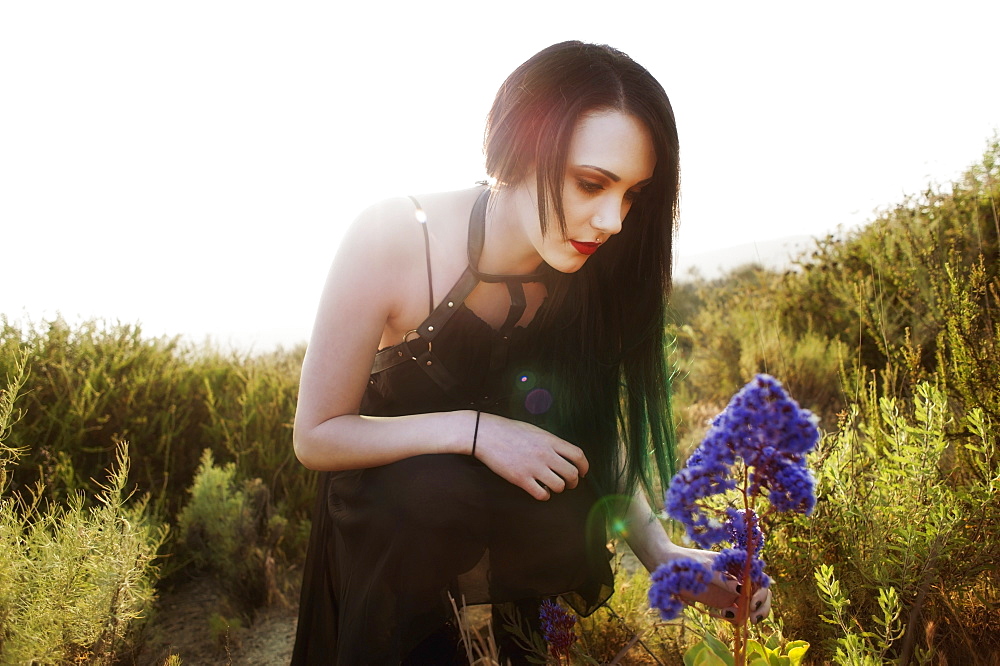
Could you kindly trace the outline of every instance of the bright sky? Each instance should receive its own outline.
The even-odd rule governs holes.
[[[675,108],[682,146],[682,215],[678,249],[681,255],[797,234],[817,235],[862,224],[879,208],[956,177],[979,156],[1000,124],[1000,89],[994,83],[999,2],[591,2],[271,2],[66,0],[0,3],[0,312],[13,319],[38,321],[59,312],[72,322],[89,316],[142,324],[144,331],[261,350],[306,340],[324,277],[344,227],[368,204],[389,196],[466,187],[483,177],[481,145],[484,118],[500,83],[521,61],[550,44],[570,38],[608,43],[628,53],[661,80]]]

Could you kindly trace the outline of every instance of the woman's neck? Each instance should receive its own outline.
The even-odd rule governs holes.
[[[478,268],[481,272],[499,275],[526,275],[535,272],[543,261],[534,244],[533,238],[541,239],[536,202],[526,186],[521,185],[516,187],[501,187],[492,192],[486,214],[484,245]]]

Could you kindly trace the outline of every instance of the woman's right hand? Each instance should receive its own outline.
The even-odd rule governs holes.
[[[495,473],[509,482],[519,487],[539,501],[549,500],[552,492],[557,493],[576,487],[589,470],[589,463],[582,449],[534,425],[486,413],[481,413],[476,442],[475,456]]]

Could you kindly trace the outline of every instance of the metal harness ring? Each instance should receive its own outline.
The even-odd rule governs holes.
[[[413,329],[408,331],[403,335],[402,344],[406,346],[407,351],[409,351],[408,342],[409,342],[408,337],[411,334],[415,334],[419,335],[418,329]],[[428,346],[427,350],[427,354],[431,353],[432,349],[432,341],[428,340],[427,341]],[[417,357],[410,352],[412,360],[416,361]]]

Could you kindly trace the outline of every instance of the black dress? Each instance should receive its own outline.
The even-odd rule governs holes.
[[[397,664],[453,618],[449,593],[461,604],[520,602],[560,595],[581,614],[589,614],[610,595],[613,583],[602,518],[597,515],[598,496],[586,481],[541,503],[469,455],[422,455],[375,468],[321,474],[305,568],[293,664]],[[469,267],[455,286],[407,341],[378,353],[361,408],[361,414],[387,416],[472,409],[546,426],[551,399],[531,351],[536,318],[526,328],[516,327],[525,307],[521,282],[539,280],[538,275],[517,278],[483,275],[476,270],[482,246],[488,189],[479,199],[470,216]],[[479,281],[505,281],[513,303],[506,321],[498,331],[479,318],[462,303]]]

